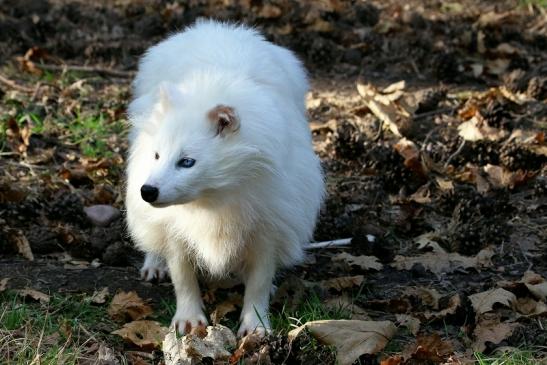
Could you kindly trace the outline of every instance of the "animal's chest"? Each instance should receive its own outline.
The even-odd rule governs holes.
[[[222,276],[234,271],[240,266],[245,259],[249,233],[247,227],[233,215],[227,216],[205,212],[195,211],[188,214],[183,214],[173,217],[168,227],[168,244],[172,250],[185,250],[184,254],[188,255],[199,266],[215,276]]]

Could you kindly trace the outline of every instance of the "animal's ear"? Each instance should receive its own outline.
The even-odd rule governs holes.
[[[218,105],[210,110],[208,114],[208,118],[213,125],[216,135],[224,136],[228,134],[237,132],[240,127],[240,123],[239,118],[236,112],[232,107],[223,105]]]
[[[176,104],[179,100],[181,98],[182,94],[175,84],[168,82],[162,82],[159,87],[159,101],[162,112],[168,110],[171,106]]]

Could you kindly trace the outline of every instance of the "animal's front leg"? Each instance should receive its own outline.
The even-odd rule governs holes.
[[[176,312],[172,320],[172,323],[180,334],[188,333],[192,328],[207,324],[207,320],[203,312],[203,304],[200,293],[200,290],[193,266],[187,259],[176,255],[167,258],[167,262],[174,287],[176,296]]]
[[[159,281],[163,281],[168,274],[168,270],[167,265],[164,258],[156,254],[151,252],[146,252],[145,259],[143,265],[140,271],[141,278],[147,281],[151,281],[155,279]]]
[[[246,268],[243,273],[243,277],[245,284],[244,304],[241,314],[241,324],[238,332],[238,336],[243,336],[255,332],[262,336],[271,331],[271,326],[269,320],[269,303],[275,269],[274,258],[267,252],[263,252],[261,256],[255,255],[252,262],[248,263]]]

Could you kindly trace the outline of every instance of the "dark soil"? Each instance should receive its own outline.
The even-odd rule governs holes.
[[[308,107],[316,149],[325,167],[329,192],[314,235],[317,241],[353,237],[350,247],[313,250],[310,263],[292,269],[277,280],[280,286],[288,278],[317,282],[336,277],[365,274],[363,286],[345,289],[373,320],[395,320],[395,314],[421,315],[428,310],[418,298],[402,295],[407,287],[421,286],[435,289],[442,295],[441,310],[452,295],[459,294],[463,302],[457,311],[446,316],[422,321],[421,334],[439,333],[454,342],[457,353],[467,353],[476,323],[468,295],[498,287],[503,280],[518,281],[527,269],[547,278],[547,155],[544,134],[547,130],[547,26],[543,9],[510,1],[459,1],[450,6],[440,1],[327,1],[321,4],[288,0],[263,1],[78,1],[74,0],[26,1],[5,0],[0,5],[0,71],[21,86],[32,88],[30,94],[0,82],[3,145],[0,163],[0,278],[9,277],[9,289],[29,287],[44,291],[87,292],[106,286],[115,290],[133,290],[157,303],[172,295],[169,284],[154,285],[138,280],[141,255],[134,250],[123,223],[123,168],[126,145],[124,133],[103,136],[89,143],[98,149],[102,137],[108,155],[91,157],[65,137],[69,129],[57,126],[37,132],[24,141],[25,120],[15,120],[26,113],[56,120],[72,120],[86,110],[103,113],[112,122],[123,118],[129,95],[130,77],[140,55],[151,45],[202,16],[241,21],[260,27],[268,39],[292,49],[305,61],[313,84]],[[381,88],[404,79],[406,96],[411,96],[414,112],[401,134],[415,143],[426,171],[414,167],[393,147],[401,138],[388,131],[365,104],[354,86],[358,78]],[[436,231],[439,245],[446,251],[472,257],[488,246],[496,250],[491,268],[462,270],[436,275],[419,264],[406,271],[392,267],[396,255],[413,256],[425,253],[414,242],[415,237]],[[318,343],[315,353],[299,341],[290,345],[284,335],[267,339],[272,363],[333,363],[333,355]],[[75,73],[75,80],[86,78],[89,89],[70,88],[71,82],[51,81],[44,72],[33,72],[38,64],[58,66],[49,72],[60,78],[61,64],[94,66],[123,72]],[[545,345],[545,317],[534,320],[522,319],[520,329],[503,342],[502,346]],[[470,107],[485,126],[504,132],[503,138],[463,141],[457,130]],[[122,209],[122,216],[106,227],[96,227],[88,220],[83,207],[104,203]],[[375,256],[385,265],[381,271],[366,271],[331,261],[339,252]],[[14,230],[24,234],[36,259],[32,262],[18,256]],[[485,171],[493,165],[515,179],[510,183],[493,184]],[[325,300],[343,294],[317,286],[315,293]],[[412,337],[399,335],[393,341],[403,347],[414,341]],[[362,358],[363,363],[378,363],[390,353]],[[425,187],[429,199],[419,200],[412,195]],[[484,14],[505,14],[502,21],[490,20]],[[439,180],[451,182],[452,188],[443,188]],[[481,189],[479,179],[491,182]],[[279,312],[284,305],[276,303],[273,308]],[[522,98],[513,102],[507,93]]]

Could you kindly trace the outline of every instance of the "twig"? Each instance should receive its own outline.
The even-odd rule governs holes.
[[[38,64],[35,65],[43,70],[54,71],[60,71],[64,72],[69,71],[84,72],[97,73],[105,75],[113,76],[117,77],[128,78],[133,77],[135,73],[132,71],[126,71],[111,69],[95,66],[64,65]]]
[[[461,144],[455,152],[450,156],[449,157],[445,163],[444,165],[445,169],[450,163],[463,149],[465,145],[465,140],[464,138]]]
[[[29,93],[33,93],[34,89],[24,86],[18,84],[12,80],[11,80],[0,74],[0,82],[16,90],[23,92]]]
[[[344,239],[340,239],[328,241],[309,243],[304,247],[307,249],[313,249],[324,248],[341,246],[345,246],[351,244],[351,242],[352,238],[346,238]]]

